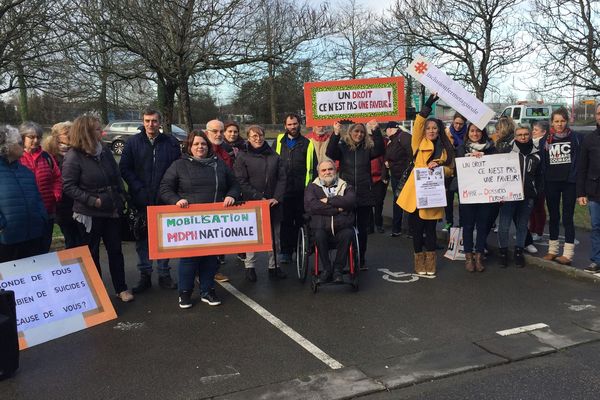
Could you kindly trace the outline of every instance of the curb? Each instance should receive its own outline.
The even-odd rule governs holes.
[[[529,255],[525,255],[526,262],[539,268],[550,270],[562,273],[567,275],[573,278],[591,281],[596,283],[600,283],[600,274],[595,274],[586,272],[578,268],[557,263],[557,262],[545,260],[539,257]]]

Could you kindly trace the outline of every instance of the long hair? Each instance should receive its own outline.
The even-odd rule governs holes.
[[[450,166],[453,165],[455,156],[454,146],[453,145],[448,137],[445,132],[445,128],[444,123],[440,120],[436,118],[429,118],[425,121],[424,130],[428,122],[433,122],[437,125],[438,129],[438,138],[441,142],[442,147],[446,152],[446,165]]]
[[[70,131],[70,145],[74,148],[89,154],[94,154],[99,140],[96,136],[95,128],[100,122],[98,118],[94,116],[85,114],[76,118],[74,121]]]
[[[371,135],[367,133],[367,129],[365,124],[361,123],[356,123],[350,125],[346,131],[342,133],[341,139],[347,144],[351,151],[356,151],[359,146],[364,143],[364,149],[370,149],[374,147],[374,143]],[[356,143],[352,138],[350,134],[357,126],[361,126],[365,132],[365,136],[362,142]]]
[[[502,116],[504,117],[500,117],[495,126],[495,134],[497,138],[496,142],[502,141],[506,138],[510,139],[510,138],[514,137],[515,124],[512,118],[507,116]]]
[[[73,124],[71,121],[66,121],[60,122],[52,126],[51,131],[51,135],[47,137],[44,141],[42,145],[43,150],[55,157],[60,156],[59,145],[59,138],[62,134],[69,136],[69,134]]]

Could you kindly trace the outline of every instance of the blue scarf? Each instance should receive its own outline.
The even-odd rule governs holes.
[[[467,124],[465,123],[461,129],[460,131],[456,131],[453,126],[453,124],[450,125],[449,130],[453,138],[453,143],[455,148],[463,144],[464,142],[464,138],[467,132]]]

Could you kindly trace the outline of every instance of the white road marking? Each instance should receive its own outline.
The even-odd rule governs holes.
[[[235,371],[235,372],[227,374],[218,374],[207,376],[202,377],[200,378],[200,382],[205,384],[218,382],[235,376],[239,376],[240,374],[235,368],[228,366],[225,367],[229,369]],[[198,366],[195,368],[199,368]]]
[[[382,279],[389,282],[398,283],[411,283],[417,281],[421,278],[433,279],[437,276],[433,275],[421,275],[410,273],[406,273],[402,271],[396,272],[391,271],[386,268],[380,268],[376,270],[384,273]]]
[[[145,325],[144,321],[140,323],[136,322],[119,322],[118,324],[113,327],[113,329],[116,329],[124,331],[128,331],[130,330],[143,328]]]
[[[220,285],[252,309],[278,329],[318,359],[333,369],[340,369],[344,367],[343,365],[331,357],[312,343],[271,313],[227,282],[219,282]]]
[[[528,332],[549,327],[549,326],[543,323],[538,323],[536,324],[528,325],[500,331],[495,332],[499,335],[503,336],[507,336],[516,334],[521,333]]]

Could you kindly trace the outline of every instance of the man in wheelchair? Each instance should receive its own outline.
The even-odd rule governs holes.
[[[319,262],[322,267],[319,279],[320,283],[330,282],[332,278],[335,283],[343,283],[342,271],[347,262],[350,244],[355,234],[353,228],[355,220],[354,212],[356,199],[355,190],[344,181],[338,178],[335,163],[327,158],[317,165],[318,177],[305,189],[304,202],[305,211],[310,217],[310,228],[316,244],[319,255]],[[336,254],[333,267],[329,258],[329,250],[331,242],[335,242]]]

